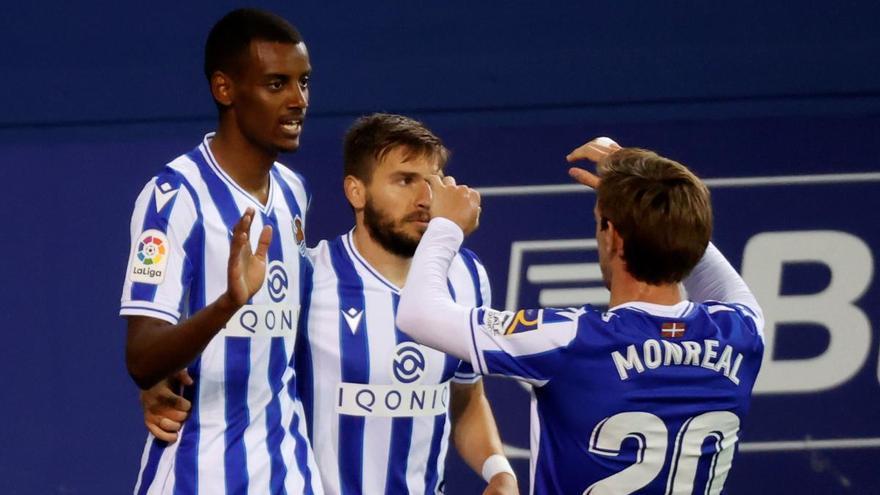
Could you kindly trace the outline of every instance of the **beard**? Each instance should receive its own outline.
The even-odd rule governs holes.
[[[424,219],[426,213],[415,213],[408,215],[400,221],[396,221],[385,213],[375,208],[368,199],[364,208],[364,222],[370,236],[386,250],[400,257],[409,258],[413,257],[421,237],[414,238],[404,232],[398,225],[413,220]]]

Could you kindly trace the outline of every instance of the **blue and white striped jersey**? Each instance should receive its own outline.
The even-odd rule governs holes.
[[[329,242],[323,241],[310,252],[314,265],[310,298],[303,303],[305,325],[297,353],[297,374],[316,458],[326,494],[435,494],[441,490],[451,422],[447,413],[450,397],[449,381],[471,383],[479,379],[470,366],[456,358],[414,343],[394,325],[400,290],[372,268],[359,253],[350,232]],[[485,269],[473,253],[464,250],[454,259],[448,273],[447,286],[452,297],[470,306],[480,307],[490,301],[490,291]]]
[[[196,384],[183,392],[194,406],[177,442],[171,446],[150,436],[145,446],[135,494],[157,494],[322,493],[306,430],[302,405],[296,395],[295,376],[290,363],[294,351],[305,266],[304,220],[309,198],[302,178],[276,162],[271,171],[269,197],[265,207],[234,183],[213,158],[209,144],[213,135],[209,133],[198,147],[168,164],[165,169],[146,185],[137,200],[131,222],[132,249],[122,296],[120,315],[142,315],[176,323],[211,303],[225,291],[231,231],[247,207],[257,210],[251,229],[253,247],[264,224],[274,227],[265,285],[220,331],[188,369]]]
[[[684,301],[672,307],[632,301],[603,313],[589,306],[579,308],[506,311],[473,309],[471,324],[472,364],[480,373],[506,375],[535,385],[531,412],[532,494],[720,493],[730,468],[742,423],[749,408],[751,392],[760,367],[763,350],[760,317],[743,305],[706,302],[700,304]]]

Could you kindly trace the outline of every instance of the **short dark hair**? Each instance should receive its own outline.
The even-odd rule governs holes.
[[[296,28],[284,19],[270,12],[251,8],[244,8],[231,11],[218,21],[211,30],[206,41],[204,64],[204,73],[209,82],[214,72],[219,70],[228,72],[234,70],[241,55],[247,51],[252,41],[257,40],[295,44],[302,42],[302,37]]]
[[[606,229],[608,220],[612,223],[624,242],[624,259],[627,271],[637,280],[656,285],[681,281],[696,265],[704,253],[712,234],[712,212],[709,192],[705,184],[684,165],[646,150],[625,147],[609,155],[599,163],[601,181],[597,191],[597,204],[601,229]]]
[[[405,147],[407,152],[404,158],[409,159],[415,156],[425,156],[436,158],[441,170],[445,167],[450,154],[449,150],[443,145],[442,141],[419,121],[400,115],[380,113],[361,117],[349,128],[344,139],[344,176],[353,176],[368,184],[371,180],[373,171],[378,163],[388,152],[398,147]]]

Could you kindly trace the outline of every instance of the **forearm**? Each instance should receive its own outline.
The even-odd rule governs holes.
[[[495,454],[503,455],[503,447],[491,409],[484,393],[482,381],[472,385],[453,384],[452,399],[452,434],[453,442],[460,456],[475,472],[481,473],[485,460]]]
[[[126,359],[129,374],[141,389],[149,388],[168,376],[187,366],[201,353],[211,340],[227,323],[239,308],[225,295],[177,325],[163,324],[157,320],[147,317],[129,317]]]
[[[401,293],[397,319],[398,326],[415,340],[420,343],[453,355],[468,362],[471,361],[468,344],[471,340],[470,334],[471,308],[456,304],[449,293],[447,279],[449,267],[458,250],[463,239],[463,234],[460,228],[450,221],[443,218],[436,218],[431,221],[417,249],[404,287]]]

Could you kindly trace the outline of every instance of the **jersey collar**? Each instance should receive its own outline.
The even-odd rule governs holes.
[[[265,206],[253,196],[237,184],[219,165],[214,156],[210,146],[210,141],[214,138],[215,132],[210,132],[205,135],[202,143],[201,150],[205,158],[213,172],[232,189],[237,191],[254,204],[258,210],[267,215],[271,212],[274,200],[275,192],[275,181],[271,172],[269,175],[269,192],[268,199]],[[273,169],[277,164],[273,163]]]
[[[394,292],[399,294],[400,290],[398,287],[383,276],[364,259],[357,249],[354,242],[353,237],[354,227],[344,236],[344,245],[352,259],[356,260],[360,265],[378,281],[389,288]]]
[[[656,316],[671,318],[683,318],[693,309],[694,305],[691,301],[685,300],[673,305],[662,305],[637,301],[627,302],[608,309],[607,312],[612,313],[620,309],[632,309],[650,314]]]

